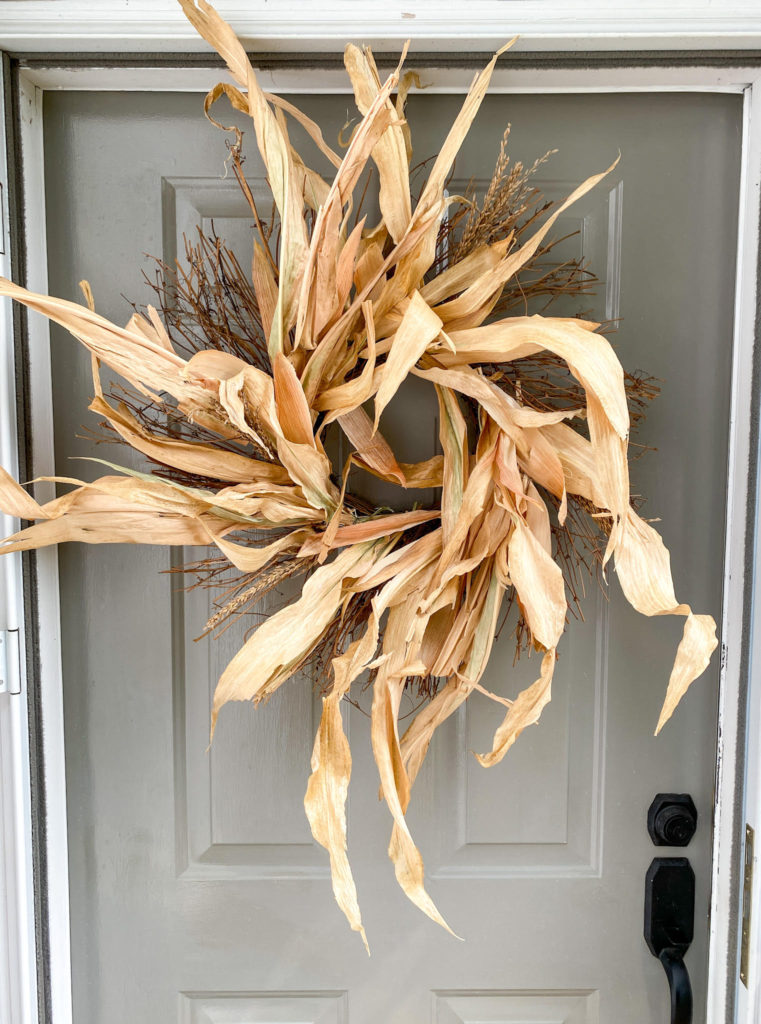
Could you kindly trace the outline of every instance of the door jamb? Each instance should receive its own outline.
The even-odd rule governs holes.
[[[39,1020],[33,1017],[29,1024],[72,1024],[70,936],[68,878],[68,852],[58,560],[57,548],[46,548],[35,552],[33,567],[34,615],[36,619],[33,638],[37,659],[36,697],[42,719],[42,736],[37,765],[30,764],[28,772],[44,792],[44,822],[39,831],[45,846],[45,877],[38,882],[43,888],[46,913],[45,929],[38,941],[38,982],[45,999],[39,999]],[[25,285],[33,291],[47,293],[47,251],[42,114],[43,90],[17,71],[15,76],[16,124],[21,167],[16,186],[23,222],[20,228],[24,252]],[[25,320],[27,406],[26,469],[28,480],[55,475],[49,321],[45,317],[30,312]],[[41,504],[55,497],[55,484],[41,480],[34,484],[34,496]]]
[[[36,1020],[37,989],[32,788],[28,766],[30,759],[26,675],[26,641],[24,596],[24,568],[21,553],[11,553],[0,558],[0,628],[4,647],[0,659],[0,847],[0,1020]],[[16,403],[17,388],[13,312],[6,304],[0,311],[0,465],[15,477],[25,469],[19,455]],[[0,191],[0,273],[8,277],[15,271],[11,238],[11,201],[8,172],[13,153],[9,120],[11,82],[7,57],[3,54],[0,81]],[[16,519],[0,513],[2,536],[18,528]]]
[[[761,677],[751,683],[752,656],[761,657],[761,620],[754,629],[750,618],[759,564],[755,561],[756,467],[758,448],[758,294],[759,218],[761,211],[761,73],[757,67],[604,67],[591,69],[497,70],[492,91],[525,92],[732,91],[744,95],[742,155],[732,378],[720,694],[708,994],[708,1024],[751,1024],[761,993],[758,977],[751,978],[751,989],[736,988],[739,911],[740,835],[744,830],[744,778],[753,795],[761,789],[761,751],[754,739],[745,771],[746,685],[756,703],[761,704]],[[54,548],[39,553],[36,566],[37,618],[36,642],[40,645],[40,690],[44,717],[44,785],[46,793],[47,900],[50,947],[49,977],[53,1024],[72,1024],[68,876],[57,562]],[[96,67],[71,74],[51,60],[44,68],[36,61],[18,69],[24,201],[23,222],[28,287],[46,292],[42,109],[44,88],[140,89],[173,88],[199,92],[217,80],[218,70],[198,67],[141,69]],[[32,428],[30,451],[34,477],[53,473],[53,450],[48,321],[30,315],[27,330],[30,372],[28,403]],[[347,91],[343,80],[339,89],[330,71],[302,68],[270,72],[273,91]],[[431,69],[433,91],[459,92],[468,86],[470,71]],[[27,786],[31,767],[22,750],[14,761],[16,780]],[[20,1024],[38,1024],[34,1010]],[[761,903],[754,920],[760,937]],[[46,498],[39,483],[34,491],[39,501]],[[10,780],[0,778],[0,798]]]

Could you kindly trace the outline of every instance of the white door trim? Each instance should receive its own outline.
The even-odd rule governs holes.
[[[747,679],[747,690],[757,695],[761,681],[749,674],[746,632],[756,575],[755,553],[757,528],[755,494],[750,489],[758,457],[758,438],[753,427],[755,372],[758,357],[757,332],[759,264],[759,219],[761,212],[761,75],[745,89],[739,214],[731,408],[727,490],[727,535],[725,552],[721,679],[714,830],[714,858],[712,888],[708,1021],[717,1024],[726,1018],[727,991],[721,992],[718,981],[729,950],[735,948],[738,940],[733,904],[739,897],[740,846],[744,827],[744,787],[739,775],[758,776],[759,764],[745,763],[747,692],[743,693],[743,676]],[[747,1000],[747,989],[737,978],[726,978],[727,986],[737,984],[736,1024],[757,1024],[757,1018]],[[757,968],[751,982],[757,985]]]
[[[489,88],[490,93],[534,94],[636,92],[697,92],[742,93],[757,80],[761,69],[730,67],[580,67],[574,68],[512,67],[508,64],[494,69]],[[157,61],[139,65],[110,67],[100,63],[76,67],[56,63],[55,56],[42,59],[24,58],[21,67],[22,79],[43,89],[91,91],[159,91],[206,92],[228,74],[219,67],[163,66]],[[266,89],[281,93],[302,94],[351,94],[351,85],[342,66],[270,67],[265,65],[257,74]],[[421,67],[421,80],[427,93],[458,94],[466,92],[473,79],[474,68],[482,66],[483,60],[476,56],[468,67],[425,65]],[[411,67],[416,67],[414,59],[407,61]]]
[[[731,954],[732,976],[727,975],[728,950],[736,949],[737,866],[740,832],[744,827],[743,786],[746,661],[748,643],[744,630],[749,618],[748,580],[752,569],[755,526],[748,523],[750,471],[758,456],[751,369],[754,364],[761,185],[761,72],[756,68],[715,68],[607,67],[561,71],[509,68],[497,74],[493,88],[501,92],[731,91],[744,94],[744,119],[731,408],[722,650],[709,979],[708,1024],[726,1024],[736,974]],[[52,931],[50,973],[54,1024],[70,1024],[71,1016],[63,730],[56,558],[52,554],[38,559],[39,629],[47,806],[48,889]],[[46,260],[40,102],[41,88],[148,89],[170,87],[203,91],[217,76],[203,68],[89,68],[72,73],[52,62],[20,71],[22,102],[29,117],[23,117],[25,221],[29,286],[45,291]],[[52,468],[53,443],[51,413],[49,345],[46,323],[30,316],[32,454],[36,475]],[[284,91],[338,91],[331,71],[316,69],[268,71],[268,87]],[[426,74],[437,91],[463,91],[473,73],[432,68]],[[737,1024],[752,1024],[754,1011],[741,991]],[[15,775],[28,779],[28,767],[20,758]],[[67,42],[81,49],[88,43],[85,34]],[[20,1018],[18,1024],[34,1024],[36,1017]],[[6,19],[4,10],[0,22],[0,43]],[[757,779],[759,768],[756,762],[750,774]],[[1,778],[0,795],[10,782]],[[753,692],[757,697],[761,681],[756,681]],[[24,0],[14,8],[31,6]]]

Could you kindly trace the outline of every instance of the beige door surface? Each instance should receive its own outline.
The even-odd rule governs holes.
[[[655,852],[645,828],[646,811],[656,791],[691,792],[700,814],[697,834],[687,851],[697,877],[696,935],[687,959],[695,990],[695,1023],[704,1022],[719,655],[658,740],[652,735],[682,624],[641,618],[624,603],[612,572],[605,592],[593,585],[561,645],[551,705],[498,767],[481,769],[470,752],[488,748],[499,710],[474,697],[438,732],[413,796],[409,818],[426,863],[431,894],[464,943],[445,934],[404,899],[385,853],[392,822],[378,794],[363,708],[346,710],[355,766],[349,802],[349,846],[373,957],[369,959],[332,900],[326,855],[311,839],[302,806],[317,715],[312,679],[294,679],[264,708],[238,704],[224,709],[212,749],[206,753],[211,689],[251,620],[214,641],[195,642],[208,613],[208,594],[179,591],[167,548],[71,546],[60,550],[74,1006],[75,1024],[594,1024],[663,1024],[669,1020],[666,978],[642,938],[644,875]],[[585,257],[602,281],[596,296],[562,307],[621,322],[612,340],[626,368],[647,370],[665,382],[638,440],[658,448],[633,464],[633,491],[647,496],[644,515],[655,518],[672,553],[677,595],[720,618],[741,107],[739,96],[689,94],[489,95],[459,159],[452,186],[490,177],[504,125],[512,123],[511,152],[527,163],[556,147],[538,182],[555,199],[623,153],[617,170],[558,223],[567,254]],[[77,300],[79,279],[90,280],[99,312],[124,323],[132,301],[147,301],[144,252],[172,259],[199,222],[229,240],[245,256],[251,224],[233,181],[225,177],[223,137],[204,120],[197,94],[48,93],[44,117],[50,293]],[[89,357],[72,339],[53,329],[56,470],[68,476],[98,471],[69,457],[93,455],[130,465],[126,448],[95,446],[81,426],[91,426]],[[426,396],[408,392],[388,433],[404,461],[431,455],[435,430]],[[408,106],[418,158],[434,154],[461,100],[455,96],[417,94]],[[535,677],[536,659],[514,665],[510,623],[501,634],[484,684],[509,697]],[[352,111],[351,97],[322,95],[299,99],[333,139]],[[260,191],[262,167],[248,131],[246,173]]]

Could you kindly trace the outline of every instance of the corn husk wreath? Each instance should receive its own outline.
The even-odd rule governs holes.
[[[547,704],[568,606],[563,573],[553,552],[551,520],[562,528],[570,507],[587,507],[603,531],[602,565],[611,560],[628,603],[643,614],[686,617],[658,725],[660,731],[692,681],[703,672],[717,643],[714,620],[676,601],[666,548],[656,530],[637,514],[630,498],[627,451],[630,423],[624,372],[609,342],[590,321],[533,315],[492,318],[505,286],[533,261],[557,217],[613,169],[587,179],[526,239],[515,234],[477,246],[445,267],[436,262],[440,229],[448,209],[459,200],[444,191],[454,161],[487,89],[498,54],[476,77],[415,202],[410,189],[411,138],[404,114],[406,94],[416,77],[398,68],[381,83],[371,52],[349,45],[344,58],[361,115],[342,157],[327,145],[318,126],[290,104],[263,91],[235,34],[204,0],[179,0],[189,21],[223,57],[237,85],[220,84],[207,96],[205,111],[222,95],[251,118],[277,211],[280,245],[276,262],[243,177],[258,230],[250,279],[267,346],[261,366],[216,342],[184,359],[154,308],[117,327],[87,307],[37,294],[2,279],[0,291],[68,328],[92,353],[95,396],[91,407],[125,442],[166,472],[158,475],[123,471],[82,484],[42,506],[3,472],[0,499],[4,511],[35,523],[6,540],[2,550],[16,551],[64,542],[208,545],[256,587],[273,565],[305,578],[299,597],[263,621],[221,674],[213,700],[212,729],[227,701],[264,701],[308,661],[325,636],[355,607],[363,609],[334,652],[304,805],[315,838],[329,853],[335,898],[353,928],[365,936],[347,854],[345,808],[352,760],[340,707],[363,672],[372,671],[371,741],[383,796],[393,819],[389,853],[402,890],[429,917],[448,928],[425,888],[423,862],[405,821],[411,790],[436,729],[481,685],[505,594],[516,600],[531,643],[542,654],[539,678],[501,710],[492,748],[477,757],[484,766],[496,765]],[[399,464],[379,429],[382,414],[408,374],[427,380],[439,399],[441,454],[421,464]],[[401,512],[363,510],[347,491],[348,464],[337,484],[324,444],[324,432],[336,423],[353,449],[352,465],[402,487],[438,488],[438,507]],[[566,365],[580,395],[577,408],[536,407],[483,368],[508,368],[542,353]],[[171,409],[191,433],[162,434],[102,390],[98,370],[101,362],[120,375],[149,408]],[[350,229],[354,189],[370,160],[377,170],[382,221],[371,227],[363,217]],[[289,141],[286,114],[300,124],[336,170],[330,183],[307,166]],[[405,687],[415,678],[438,682],[402,737],[397,719]]]

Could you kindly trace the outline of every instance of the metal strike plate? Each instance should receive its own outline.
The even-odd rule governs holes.
[[[744,874],[742,910],[742,927],[740,965],[740,978],[745,986],[749,988],[752,905],[754,853],[754,829],[746,823]]]

